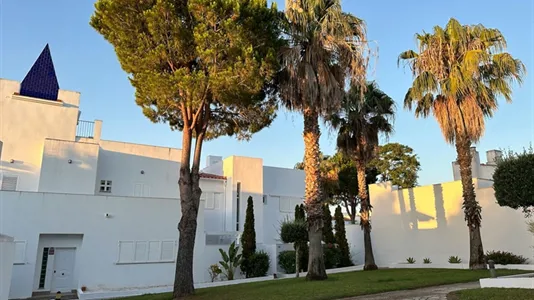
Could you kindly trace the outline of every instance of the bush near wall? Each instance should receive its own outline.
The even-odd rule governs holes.
[[[334,244],[327,244],[323,246],[323,253],[325,261],[325,268],[330,269],[339,267],[341,259],[341,252],[339,248]],[[291,274],[295,273],[295,251],[293,250],[279,252],[278,261],[279,265],[286,274]],[[307,271],[308,257],[309,254],[307,249],[303,256],[300,257],[301,260],[300,263],[305,273]]]
[[[486,261],[493,260],[495,264],[503,265],[514,264],[526,264],[528,260],[528,259],[520,255],[517,255],[510,252],[502,251],[488,251],[485,256],[486,260]]]
[[[247,276],[251,278],[256,277],[261,277],[266,276],[270,266],[270,260],[269,256],[265,251],[259,251],[252,254],[249,258],[248,263],[249,263],[247,272]]]

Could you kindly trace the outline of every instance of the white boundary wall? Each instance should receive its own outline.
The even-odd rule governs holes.
[[[33,291],[39,291],[39,281],[41,265],[42,249],[49,246],[62,247],[76,247],[73,289],[86,286],[88,290],[117,290],[135,288],[166,286],[173,283],[175,268],[174,258],[170,261],[146,262],[119,262],[119,241],[178,241],[177,225],[180,219],[179,199],[115,197],[29,192],[11,192],[1,191],[0,196],[0,227],[3,233],[14,237],[15,242],[24,246],[18,248],[15,254],[18,262],[13,266],[10,297],[14,299],[30,297]],[[200,202],[199,219],[196,239],[194,269],[195,282],[207,282],[207,267],[214,262],[203,260],[205,245],[204,222],[204,203]],[[47,278],[53,277],[47,269]],[[51,287],[48,278],[45,287]]]
[[[8,299],[11,281],[11,275],[14,259],[15,249],[15,245],[14,240],[12,237],[0,234],[0,300],[6,300]]]

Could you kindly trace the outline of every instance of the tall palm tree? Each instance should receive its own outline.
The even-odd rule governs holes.
[[[338,109],[344,94],[344,85],[347,78],[355,84],[364,84],[367,65],[365,53],[365,27],[363,21],[341,10],[340,0],[286,0],[285,27],[288,45],[281,53],[284,68],[281,74],[280,97],[288,109],[301,112],[304,118],[305,170],[305,201],[308,219],[310,247],[307,280],[322,280],[327,278],[321,244],[322,230],[322,213],[320,179],[319,143],[320,131],[318,118]]]
[[[497,97],[502,96],[510,103],[512,93],[511,84],[515,81],[521,83],[525,68],[521,61],[504,52],[506,45],[505,38],[499,30],[485,27],[481,25],[462,25],[456,20],[451,18],[444,29],[436,25],[431,33],[416,34],[418,51],[409,50],[400,54],[399,61],[406,61],[412,71],[414,80],[404,99],[404,106],[410,110],[415,107],[415,117],[427,117],[432,113],[436,119],[447,142],[455,145],[459,161],[463,193],[463,207],[470,236],[470,269],[486,268],[480,231],[481,221],[481,208],[476,199],[472,178],[470,146],[482,137],[485,127],[485,117],[492,117],[497,108]]]
[[[338,130],[337,145],[339,150],[353,158],[356,164],[358,183],[358,196],[360,200],[360,224],[364,234],[365,261],[364,270],[377,270],[372,248],[370,214],[372,208],[367,190],[366,177],[366,168],[369,162],[378,155],[379,134],[383,134],[387,137],[393,130],[392,122],[395,114],[395,105],[394,100],[380,90],[376,84],[373,82],[368,84],[365,90],[353,85],[348,92],[340,111],[329,118],[331,125]]]

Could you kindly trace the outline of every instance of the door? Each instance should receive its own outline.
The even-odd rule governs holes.
[[[53,276],[52,277],[51,292],[54,293],[58,291],[65,292],[70,292],[73,288],[73,274],[75,259],[75,248],[56,248],[55,251]]]

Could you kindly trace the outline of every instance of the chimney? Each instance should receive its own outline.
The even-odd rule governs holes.
[[[487,160],[487,164],[496,165],[498,160],[502,157],[502,151],[498,150],[490,150],[486,152]]]
[[[102,121],[100,120],[95,120],[94,122],[94,126],[93,131],[94,129],[93,135],[93,139],[95,143],[99,143],[101,138],[102,126]]]
[[[222,156],[213,156],[209,155],[211,156],[207,156],[207,163],[206,167],[207,167],[211,166],[220,162],[222,162],[223,159]]]

